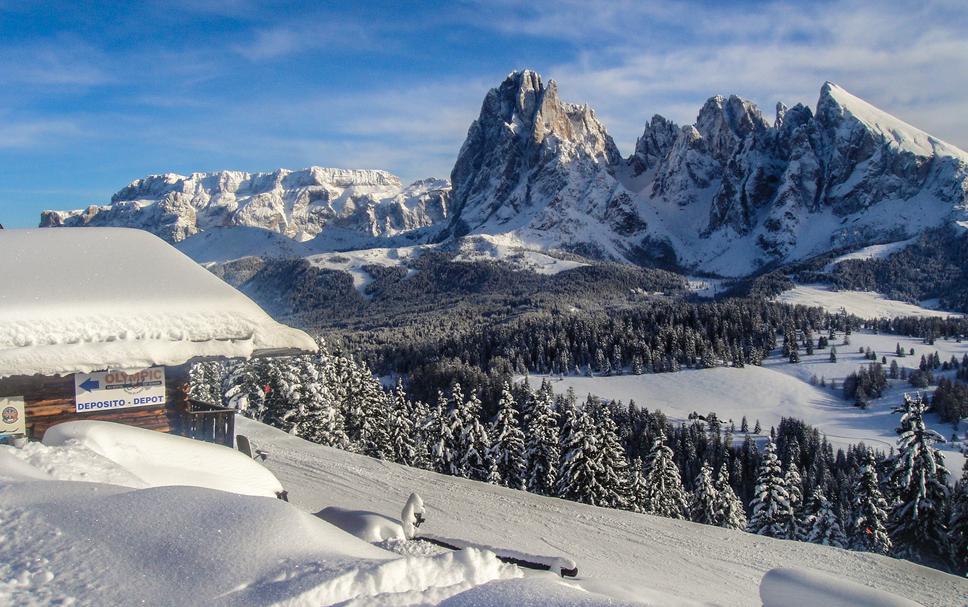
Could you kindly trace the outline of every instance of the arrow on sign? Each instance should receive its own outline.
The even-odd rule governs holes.
[[[89,378],[79,385],[81,388],[87,391],[92,391],[100,388],[100,382],[91,378]]]

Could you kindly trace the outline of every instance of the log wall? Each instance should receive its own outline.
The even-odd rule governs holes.
[[[110,411],[77,412],[74,397],[74,377],[18,376],[0,379],[0,396],[23,396],[25,403],[25,420],[28,438],[40,441],[47,429],[56,424],[67,421],[86,420],[109,421],[169,433],[177,424],[180,413],[188,409],[188,369],[186,364],[178,367],[166,367],[166,388],[167,402],[163,405],[127,408]]]

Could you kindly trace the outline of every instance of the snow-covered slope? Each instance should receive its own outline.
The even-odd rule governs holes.
[[[244,418],[237,428],[269,456],[265,464],[287,489],[292,503],[201,487],[140,485],[115,481],[143,466],[136,449],[114,462],[70,442],[26,453],[0,445],[0,603],[29,607],[58,604],[91,605],[405,605],[655,605],[760,605],[760,595],[767,605],[829,606],[838,596],[907,606],[902,596],[927,606],[959,606],[968,589],[966,580],[903,561],[803,543],[776,540],[698,524],[588,506],[400,466],[317,445]],[[395,521],[412,490],[424,497],[427,519],[418,532],[457,538],[467,543],[574,560],[580,577],[569,580],[500,563],[490,551],[471,547],[455,553],[400,539]],[[197,448],[190,440],[158,434],[157,443],[168,442],[167,453],[178,462]],[[96,423],[100,441],[109,443],[112,424]],[[225,449],[198,443],[198,448]],[[359,538],[370,535],[375,545]],[[58,479],[86,478],[92,482]]]
[[[764,573],[775,567],[806,567],[915,600],[924,605],[961,607],[968,590],[968,581],[904,561],[796,542],[777,540],[687,522],[594,507],[400,466],[313,444],[249,420],[242,420],[238,430],[270,454],[266,464],[287,487],[292,503],[312,512],[331,505],[395,516],[412,490],[424,497],[428,519],[420,531],[539,554],[559,554],[577,562],[580,574],[576,582],[583,588],[625,601],[660,606],[687,605],[760,606],[758,587]],[[469,602],[463,604],[504,604],[499,602]]]
[[[449,234],[512,234],[530,246],[567,248],[593,255],[636,262],[651,259],[726,276],[742,276],[769,264],[799,260],[840,247],[861,247],[870,243],[909,238],[925,228],[958,221],[964,215],[968,189],[968,154],[886,114],[829,82],[823,85],[815,112],[799,104],[790,109],[780,103],[772,125],[754,104],[735,96],[709,98],[694,124],[680,128],[658,115],[648,124],[629,160],[618,159],[611,138],[589,108],[560,102],[554,81],[546,84],[533,71],[515,72],[487,95],[479,117],[471,127],[452,174],[454,210]]]
[[[133,182],[113,196],[110,204],[72,211],[45,211],[41,217],[41,226],[120,226],[146,229],[172,242],[180,241],[196,233],[220,227],[241,226],[264,228],[300,241],[312,239],[328,228],[340,228],[367,237],[390,236],[428,226],[448,216],[449,183],[431,178],[404,187],[397,176],[381,170],[353,170],[312,167],[297,171],[282,169],[269,173],[249,173],[234,171],[207,173],[152,175]]]
[[[703,415],[714,411],[720,419],[734,421],[739,429],[741,419],[746,416],[751,430],[759,420],[766,435],[784,417],[797,418],[820,429],[837,448],[861,442],[888,453],[896,444],[898,416],[891,411],[901,403],[903,392],[914,390],[906,381],[892,380],[883,397],[872,402],[866,411],[843,399],[841,390],[832,388],[832,382],[841,387],[845,377],[869,362],[858,349],[869,347],[877,354],[910,369],[918,368],[920,357],[938,352],[944,362],[956,356],[959,360],[968,352],[968,344],[940,339],[930,346],[917,339],[892,335],[854,332],[845,346],[841,334],[832,342],[837,349],[837,363],[829,363],[829,350],[816,350],[814,355],[801,354],[800,364],[791,364],[777,352],[760,366],[748,366],[740,369],[721,367],[658,374],[549,378],[555,391],[564,395],[570,387],[580,398],[590,393],[609,400],[635,401],[638,406],[663,411],[672,419],[685,420],[693,411]],[[960,478],[964,458],[959,441],[941,445],[952,479]],[[927,418],[931,427],[947,437],[954,431],[963,436],[968,424],[960,424],[958,428],[941,423],[933,413]],[[897,343],[907,352],[913,347],[916,354],[898,358],[894,353]],[[813,377],[825,379],[826,387],[810,384]],[[530,381],[537,387],[544,377],[531,375]],[[742,440],[744,435],[736,434],[736,440]]]
[[[865,319],[884,318],[892,318],[901,316],[938,317],[961,316],[954,313],[886,298],[879,293],[862,291],[837,291],[823,285],[799,285],[778,295],[775,300],[785,303],[815,307],[821,307],[832,313],[837,313],[842,310]]]

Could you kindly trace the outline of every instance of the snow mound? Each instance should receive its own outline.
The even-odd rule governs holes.
[[[140,230],[108,228],[8,230],[0,231],[0,272],[5,286],[0,291],[0,377],[15,375],[59,375],[113,368],[125,369],[163,365],[179,365],[198,356],[250,357],[255,353],[316,351],[316,344],[306,333],[275,322],[256,304],[157,237]]]
[[[798,568],[775,568],[765,574],[760,585],[760,595],[764,607],[788,607],[792,605],[798,605],[802,607],[922,607],[919,603],[879,590],[835,576],[811,570]]]
[[[381,514],[373,512],[351,510],[337,507],[326,507],[314,515],[366,542],[374,543],[390,540],[407,540],[400,522]]]
[[[44,435],[43,444],[47,446],[83,447],[97,455],[111,461],[147,487],[178,485],[205,487],[245,495],[273,497],[284,488],[271,472],[252,459],[233,449],[184,437],[103,421],[72,421],[53,426]],[[91,458],[85,458],[81,462],[90,462]]]

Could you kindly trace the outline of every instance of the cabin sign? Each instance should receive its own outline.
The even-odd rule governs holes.
[[[123,371],[117,370],[93,373],[75,373],[75,394],[76,412],[80,413],[137,407],[165,405],[166,399],[165,367],[154,367],[133,371]]]
[[[8,435],[19,436],[25,435],[26,431],[25,418],[25,405],[23,397],[0,397],[0,436]]]

